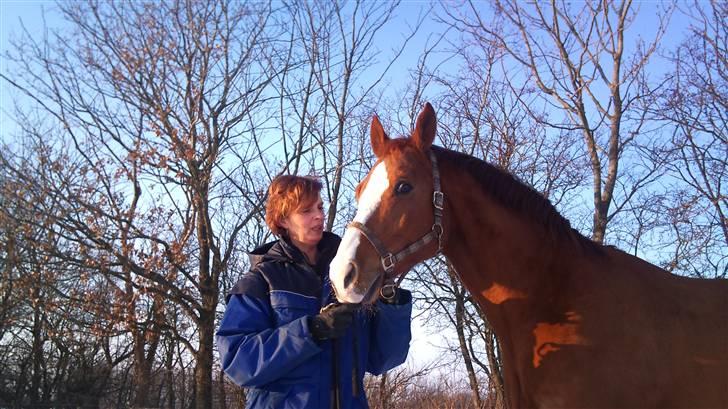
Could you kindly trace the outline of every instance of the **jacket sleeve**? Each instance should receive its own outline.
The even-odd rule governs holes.
[[[321,348],[314,341],[310,333],[306,316],[294,320],[280,327],[275,327],[272,308],[266,297],[256,296],[255,292],[245,292],[231,295],[216,335],[216,340],[223,370],[239,386],[259,386],[280,378],[312,356],[321,352]]]
[[[408,354],[411,337],[411,324],[412,296],[409,291],[401,289],[402,293],[402,303],[394,305],[377,302],[377,312],[371,323],[371,339],[367,365],[367,372],[376,375],[381,374],[405,362]]]

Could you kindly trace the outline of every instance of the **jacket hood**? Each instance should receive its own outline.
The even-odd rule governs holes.
[[[249,256],[251,269],[255,268],[260,263],[271,261],[280,261],[296,263],[306,263],[306,259],[300,250],[286,239],[280,238],[279,240],[270,242],[260,246],[248,253]],[[333,233],[325,231],[318,245],[318,265],[330,263],[334,256],[341,240],[339,236]]]

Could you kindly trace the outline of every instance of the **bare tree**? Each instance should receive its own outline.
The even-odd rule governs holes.
[[[93,1],[60,5],[60,12],[70,24],[71,32],[58,32],[37,42],[28,34],[9,57],[19,69],[0,77],[22,92],[44,115],[37,121],[26,121],[28,110],[19,110],[18,123],[27,123],[22,135],[39,153],[27,154],[9,149],[3,163],[19,181],[35,187],[60,208],[45,227],[59,230],[70,251],[48,245],[54,256],[89,273],[92,281],[109,289],[108,306],[102,312],[91,303],[77,305],[80,311],[91,310],[109,320],[109,325],[131,338],[132,373],[121,375],[122,382],[134,382],[134,393],[119,392],[118,404],[140,406],[186,404],[190,395],[185,386],[189,356],[195,366],[193,398],[199,408],[211,406],[213,389],[212,336],[215,318],[221,314],[219,293],[228,291],[247,263],[238,251],[270,238],[262,217],[265,188],[279,170],[296,173],[305,166],[323,175],[330,201],[328,229],[338,217],[346,218],[340,202],[347,165],[355,163],[354,173],[362,171],[365,162],[358,160],[365,134],[362,130],[386,73],[394,64],[419,23],[392,49],[377,46],[384,26],[392,20],[398,3],[304,3],[247,5],[232,1],[196,2],[181,0],[156,6],[137,3],[112,4]],[[220,380],[217,390],[226,402],[225,382]],[[29,199],[23,205],[37,213],[42,211]],[[155,375],[162,367],[167,375],[162,381]],[[24,164],[36,165],[30,173],[23,170]],[[376,76],[362,74],[377,66]],[[244,398],[243,390],[232,399]]]
[[[657,102],[654,114],[656,119],[666,122],[672,131],[670,148],[668,152],[670,175],[678,182],[664,207],[670,217],[666,227],[675,238],[670,256],[663,263],[670,270],[698,276],[728,277],[728,255],[725,250],[728,246],[728,117],[728,6],[723,1],[693,2],[684,12],[691,22],[689,35],[671,56],[674,68],[665,81],[668,85]]]
[[[4,275],[2,285],[5,294],[2,313],[3,363],[0,376],[11,381],[4,382],[0,397],[6,404],[35,406],[48,404],[97,405],[109,391],[109,386],[113,370],[131,354],[128,347],[110,348],[115,332],[115,320],[109,318],[110,305],[107,301],[110,288],[105,283],[88,280],[90,269],[67,262],[63,254],[73,252],[75,248],[51,221],[62,208],[37,185],[25,183],[27,179],[18,179],[2,154],[0,160],[5,173],[2,182],[2,206],[0,212],[3,228],[2,241],[5,254],[3,258]],[[26,165],[21,168],[25,174],[34,174],[36,169]],[[66,393],[75,386],[79,390],[72,394]]]
[[[149,407],[149,378],[163,329],[170,330],[195,358],[195,399],[197,408],[212,406],[213,335],[221,275],[226,269],[240,229],[259,212],[263,198],[249,184],[247,164],[258,158],[256,150],[238,152],[239,164],[225,160],[257,125],[253,112],[264,100],[264,92],[278,66],[260,63],[263,47],[276,48],[270,44],[275,27],[269,25],[270,4],[248,5],[232,1],[195,2],[182,0],[160,4],[87,2],[60,4],[60,11],[73,28],[71,34],[58,33],[37,43],[27,35],[15,54],[7,56],[21,69],[2,78],[18,88],[62,130],[69,149],[52,158],[56,181],[43,188],[64,210],[53,222],[76,247],[76,253],[65,257],[103,273],[115,287],[116,301],[134,339],[136,392],[132,404]],[[165,300],[172,302],[194,325],[194,331],[166,327]],[[222,193],[242,200],[231,212],[219,213]]]
[[[505,64],[506,70],[525,69],[520,75],[510,75],[512,83],[524,78],[535,86],[560,114],[543,116],[540,112],[534,114],[535,118],[553,128],[581,132],[591,168],[594,206],[591,238],[600,243],[604,241],[608,225],[636,193],[660,174],[660,164],[645,164],[644,170],[638,173],[633,166],[628,173],[620,169],[620,164],[638,144],[645,121],[646,108],[640,102],[652,92],[643,78],[646,67],[664,32],[671,8],[660,14],[654,40],[646,44],[638,42],[632,50],[625,42],[625,35],[636,17],[631,0],[614,3],[606,1],[590,1],[577,5],[553,0],[548,3],[528,3],[495,0],[493,4],[497,19],[491,24],[484,19],[486,13],[473,2],[467,2],[460,10],[463,14],[446,9],[443,20],[481,42],[493,42],[503,49],[515,64]],[[620,177],[622,188],[615,194]]]
[[[402,403],[407,402],[410,388],[425,379],[432,373],[433,367],[429,365],[416,370],[405,367],[400,367],[376,377],[374,376],[367,376],[364,383],[370,406],[374,409],[391,409],[399,407]]]

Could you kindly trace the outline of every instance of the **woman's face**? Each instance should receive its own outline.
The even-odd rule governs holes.
[[[296,244],[311,246],[316,246],[323,236],[324,219],[323,202],[319,195],[316,200],[302,206],[284,219],[282,225],[288,232],[289,238]]]

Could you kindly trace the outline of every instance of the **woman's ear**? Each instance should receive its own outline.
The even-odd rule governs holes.
[[[283,218],[285,219],[280,220],[279,225],[279,227],[283,228],[284,230],[288,230],[289,226],[288,218]]]

